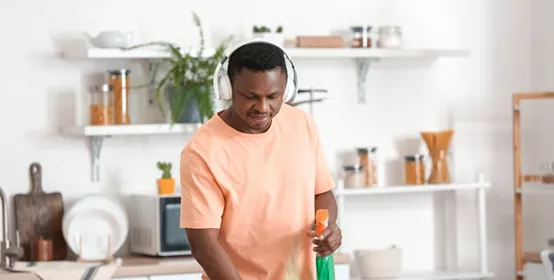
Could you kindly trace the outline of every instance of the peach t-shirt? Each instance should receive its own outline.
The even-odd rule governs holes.
[[[314,221],[314,196],[330,190],[334,187],[334,181],[328,168],[320,142],[318,131],[311,117],[300,109],[284,104],[266,133],[258,134],[247,134],[238,131],[229,126],[216,114],[199,129],[182,151],[180,175],[181,189],[181,216],[180,227],[185,228],[219,228],[219,241],[244,280],[282,280],[291,276],[295,279],[315,279],[315,257],[310,239],[305,235]]]

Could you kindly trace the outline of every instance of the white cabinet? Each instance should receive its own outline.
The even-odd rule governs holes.
[[[199,273],[188,273],[186,274],[179,274],[165,275],[161,275],[151,276],[150,275],[149,280],[201,280],[203,274]]]

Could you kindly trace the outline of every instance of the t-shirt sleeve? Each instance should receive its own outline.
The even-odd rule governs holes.
[[[329,168],[329,166],[324,153],[318,129],[314,121],[311,116],[307,116],[308,120],[308,125],[311,132],[312,141],[311,142],[314,147],[315,155],[315,169],[316,173],[315,188],[315,194],[321,194],[333,189],[335,185],[335,182]]]
[[[224,205],[224,196],[212,173],[203,158],[193,149],[187,147],[181,152],[180,167],[181,201],[181,205],[180,228],[193,228],[197,229],[210,228],[220,228]]]

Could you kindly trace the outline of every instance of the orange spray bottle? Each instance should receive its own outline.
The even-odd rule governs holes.
[[[333,253],[328,256],[322,257],[318,255],[316,257],[316,266],[317,280],[335,280],[335,275],[334,260]],[[329,220],[329,213],[327,209],[318,209],[316,212],[316,233],[319,239],[324,231],[328,226]]]

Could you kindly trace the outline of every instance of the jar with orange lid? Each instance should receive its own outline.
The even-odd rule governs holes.
[[[89,91],[90,91],[89,119],[90,125],[114,125],[114,106],[113,93],[110,85],[106,84],[101,84],[103,85],[92,86]]]

